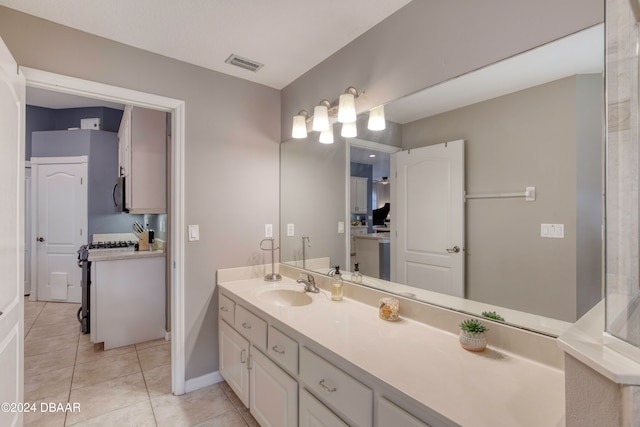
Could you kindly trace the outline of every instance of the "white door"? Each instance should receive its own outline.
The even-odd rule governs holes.
[[[464,297],[464,140],[450,142],[401,152],[392,155],[391,174],[396,177],[392,182],[391,199],[392,216],[391,257],[392,273],[391,280],[397,282],[420,288],[456,296]]]
[[[15,403],[24,402],[23,395],[24,303],[24,219],[22,211],[24,207],[24,149],[25,81],[5,43],[0,38],[0,193],[3,197],[3,203],[0,209],[0,272],[2,272],[2,282],[0,292],[0,402]],[[2,410],[0,414],[0,426],[22,426],[22,413]]]
[[[32,158],[33,200],[33,207],[35,218],[33,232],[35,259],[35,279],[37,286],[37,297],[38,301],[81,302],[81,270],[77,265],[77,250],[83,244],[87,243],[87,157],[40,158]]]
[[[25,245],[24,258],[25,262],[24,275],[24,295],[30,295],[31,287],[31,247],[33,246],[33,242],[31,230],[31,217],[32,213],[31,206],[31,168],[29,164],[25,170],[25,209],[24,213],[25,223]]]

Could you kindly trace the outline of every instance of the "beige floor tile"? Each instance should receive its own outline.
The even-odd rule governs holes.
[[[136,352],[83,363],[76,364],[73,377],[72,389],[76,389],[96,384],[137,373],[142,373]]]
[[[246,409],[246,408],[240,399],[235,393],[228,385],[229,384],[223,383],[227,386],[225,387],[227,388],[223,387],[225,393],[234,406],[235,408],[240,409]]]
[[[41,322],[41,319],[38,319],[29,332],[27,338],[32,339],[40,339],[54,336],[73,335],[77,337],[80,333],[80,324],[77,322],[67,322],[55,323]]]
[[[247,427],[247,424],[239,413],[235,410],[230,410],[201,423],[195,425],[194,427]]]
[[[148,348],[166,344],[170,342],[164,339],[165,338],[160,338],[160,339],[143,342],[144,343],[135,344],[136,350],[143,350]]]
[[[121,408],[115,410],[84,421],[73,424],[66,424],[78,427],[100,427],[123,426],[150,427],[155,427],[156,423],[150,401],[142,401],[142,402]]]
[[[80,403],[81,412],[68,413],[67,417],[67,424],[70,425],[81,421],[85,421],[118,409],[148,400],[148,396],[143,378],[141,373],[137,373],[109,381],[85,387],[72,390],[70,396],[69,402],[74,403]]]
[[[56,396],[66,394],[67,398],[71,387],[71,382],[73,374],[73,366],[69,366],[61,369],[49,371],[39,374],[27,375],[25,372],[24,389],[24,393],[25,401],[32,401],[43,398],[47,396]]]
[[[47,353],[24,357],[24,366],[25,378],[46,372],[60,369],[66,367],[73,367],[77,349],[74,347],[68,349],[52,351]]]
[[[151,399],[152,405],[158,426],[161,427],[167,426],[171,427],[188,426],[192,426],[211,419],[228,411],[234,410],[233,406],[224,393],[218,385],[215,385],[180,396],[176,396],[171,394]]]
[[[64,336],[45,337],[47,338],[35,339],[29,337],[25,340],[24,347],[24,355],[27,357],[62,350],[68,350],[74,348],[78,345],[78,337],[73,335],[62,335]]]
[[[152,398],[171,393],[171,365],[163,365],[161,366],[143,371],[143,375],[145,379],[146,384],[149,395]]]
[[[135,346],[133,345],[111,349],[110,350],[96,349],[95,345],[89,341],[83,344],[78,344],[77,363],[83,363],[100,360],[112,357],[126,355],[135,354]]]
[[[259,424],[251,414],[249,409],[244,407],[243,408],[239,408],[238,411],[245,421],[249,427],[260,427],[260,425]]]
[[[24,412],[24,427],[64,427],[66,414],[60,411],[49,411],[48,405],[45,405],[46,410],[41,410],[43,409],[41,404],[58,403],[67,404],[69,395],[68,392],[55,395],[48,395],[47,397],[35,400],[26,398],[24,400],[35,404],[35,412]]]
[[[171,348],[169,341],[164,344],[137,351],[143,371],[164,365],[171,365],[170,347]]]
[[[28,301],[28,297],[26,298],[25,299],[25,305],[24,307],[25,317],[36,317],[40,314],[44,307],[46,303],[44,302],[36,301],[34,302]]]
[[[91,342],[91,338],[90,334],[82,334],[81,332],[79,339],[79,345],[92,344]]]

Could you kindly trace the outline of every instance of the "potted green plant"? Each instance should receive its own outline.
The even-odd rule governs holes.
[[[497,314],[498,313],[494,311],[490,312],[484,311],[486,312],[482,312],[482,316],[486,318],[492,319],[497,321],[501,321],[504,322],[505,320],[501,315]]]
[[[470,351],[479,352],[486,350],[486,341],[485,332],[489,330],[484,324],[477,319],[466,319],[460,325],[460,334],[459,338],[461,346],[465,349]]]

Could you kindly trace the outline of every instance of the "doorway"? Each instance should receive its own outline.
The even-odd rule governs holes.
[[[183,294],[184,278],[184,140],[185,105],[184,101],[136,91],[56,74],[28,68],[21,68],[26,78],[27,87],[36,88],[59,93],[96,99],[163,111],[171,113],[171,147],[169,155],[171,159],[169,171],[171,179],[169,188],[172,224],[169,235],[170,247],[170,257],[167,261],[171,271],[170,277],[171,289],[170,307],[171,329],[171,361],[172,393],[178,396],[185,393],[185,371],[184,300]]]

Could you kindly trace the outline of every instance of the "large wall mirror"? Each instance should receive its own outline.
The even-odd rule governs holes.
[[[602,298],[603,114],[604,27],[599,25],[384,105],[387,126],[384,131],[367,131],[367,112],[358,117],[358,137],[347,139],[340,137],[339,125],[335,126],[334,144],[321,144],[313,132],[305,139],[294,139],[281,143],[281,261],[327,275],[331,266],[340,265],[344,278],[349,281],[356,261],[364,275],[362,284],[479,316],[483,311],[495,311],[511,324],[550,335],[558,335]],[[428,168],[409,181],[397,178],[407,165],[403,158],[425,152],[437,153],[461,145],[461,196],[430,189],[437,181],[449,182]],[[452,276],[444,273],[450,266],[430,268],[439,272],[431,276],[426,269],[406,267],[415,261],[398,256],[400,248],[417,251],[430,251],[441,257],[452,257],[460,262],[460,292],[446,291]],[[445,231],[451,215],[446,200],[460,201],[460,229],[455,238]],[[440,194],[439,198],[408,203],[403,197],[411,192]],[[410,216],[404,210],[410,204],[414,210]],[[535,196],[524,190],[535,186]],[[440,238],[443,247],[433,247]],[[428,278],[424,284],[414,277]],[[436,230],[436,238],[426,232]]]

